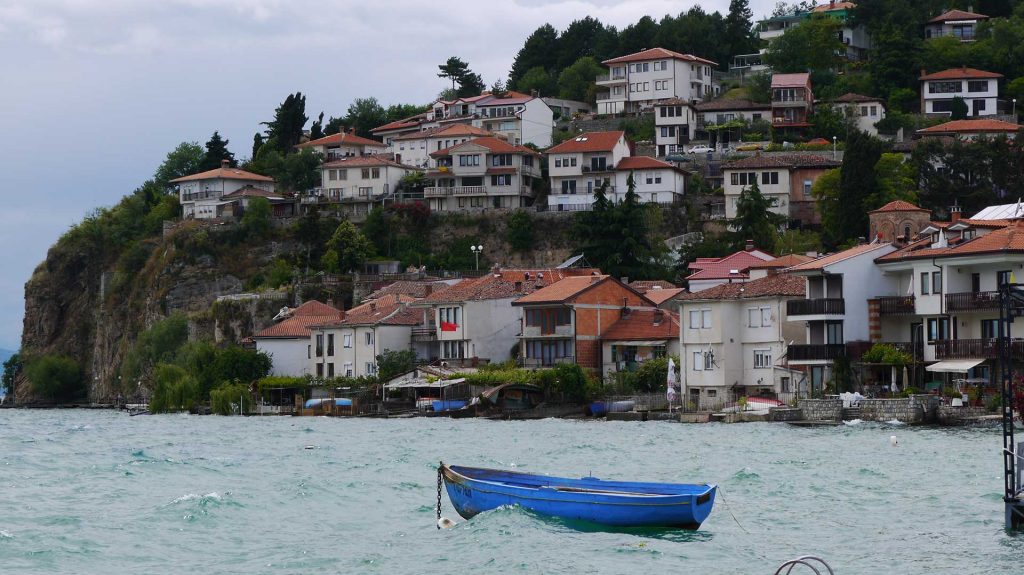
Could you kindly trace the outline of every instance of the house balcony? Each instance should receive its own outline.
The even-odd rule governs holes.
[[[787,301],[787,315],[791,318],[806,316],[841,316],[845,314],[845,300],[841,298],[820,298],[816,299],[796,299]]]
[[[912,315],[916,314],[915,305],[915,296],[894,296],[892,297],[883,297],[877,298],[880,315],[887,316]]]
[[[614,96],[610,93],[603,93],[596,96],[596,101],[622,100],[624,101],[626,99],[624,95],[614,95]]]
[[[945,302],[946,310],[950,312],[957,311],[967,312],[972,311],[981,311],[998,310],[999,306],[999,292],[995,291],[986,291],[984,292],[974,292],[950,293],[945,295]]]
[[[788,118],[781,116],[772,116],[772,122],[773,126],[782,127],[806,127],[810,125],[805,118],[797,118],[799,117]]]
[[[446,196],[451,195],[452,191],[452,187],[425,187],[424,190],[424,197],[442,197]]]
[[[848,354],[846,344],[801,344],[799,345],[790,345],[787,349],[787,357],[790,363],[825,362],[833,361],[841,357],[846,357]]]
[[[955,340],[938,340],[934,342],[936,360],[955,359],[997,359],[999,354],[998,339],[957,339]],[[1017,360],[1024,358],[1024,340],[1014,339],[1010,341],[1012,357]]]
[[[809,104],[808,100],[800,96],[799,98],[772,100],[771,105],[773,108],[796,107],[807,107]]]
[[[486,195],[486,188],[483,186],[457,186],[449,189],[452,189],[452,195],[461,196]]]
[[[325,196],[319,195],[302,195],[300,198],[300,205],[313,205],[321,203],[326,203],[327,199]]]
[[[621,74],[617,75],[601,75],[596,77],[595,82],[598,85],[610,85],[621,84],[626,83],[627,80],[625,74]]]
[[[519,358],[517,361],[517,365],[524,368],[533,369],[556,366],[562,364],[571,364],[576,363],[575,358],[571,356],[569,357],[532,358]]]
[[[431,323],[428,325],[424,325],[414,326],[412,329],[411,336],[413,341],[422,342],[428,342],[437,341],[437,331],[436,324]]]
[[[528,339],[558,338],[562,339],[573,336],[575,332],[574,326],[570,324],[564,325],[556,325],[553,332],[544,332],[540,326],[526,326],[519,338]]]

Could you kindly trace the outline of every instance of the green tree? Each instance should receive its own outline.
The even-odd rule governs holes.
[[[553,79],[545,68],[538,66],[529,70],[520,78],[516,84],[516,89],[520,92],[529,94],[535,91],[542,96],[547,96],[557,93],[557,81]]]
[[[878,184],[875,167],[882,155],[882,143],[865,132],[853,131],[847,141],[843,163],[840,169],[839,194],[837,203],[838,217],[834,240],[842,244],[865,235],[868,229],[867,199],[878,193]],[[828,234],[834,230],[826,230]]]
[[[241,226],[245,233],[250,238],[257,239],[266,237],[270,231],[272,226],[272,211],[270,203],[266,198],[258,197],[250,199],[241,220]]]
[[[773,253],[780,255],[797,254],[811,252],[822,252],[822,242],[821,235],[813,230],[801,229],[790,229],[779,235],[776,239]]]
[[[232,346],[217,350],[212,369],[212,375],[215,381],[222,382],[238,381],[245,383],[253,382],[268,375],[272,366],[272,360],[266,353],[237,346]]]
[[[753,28],[752,20],[753,16],[748,0],[730,0],[729,10],[725,20],[726,32],[726,40],[729,46],[730,53],[735,55],[755,53],[758,44],[752,32]]]
[[[377,374],[380,381],[386,381],[403,374],[412,371],[415,366],[416,358],[415,352],[411,350],[385,350],[376,356]]]
[[[593,102],[596,97],[595,82],[596,78],[606,70],[591,57],[585,56],[563,70],[558,79],[559,97],[572,100]]]
[[[303,129],[308,119],[305,113],[306,97],[299,92],[287,96],[284,102],[277,107],[272,121],[263,123],[267,128],[268,144],[279,152],[284,155],[292,153],[296,145],[300,143],[303,133]]]
[[[215,389],[210,392],[211,410],[214,414],[221,415],[232,415],[238,413],[248,413],[252,406],[252,402],[251,393],[248,386],[237,382],[232,383],[223,383]]]
[[[483,92],[485,85],[482,78],[479,74],[468,72],[460,81],[456,94],[458,97],[463,98],[477,96]]]
[[[78,362],[68,356],[54,355],[44,355],[28,359],[25,366],[25,374],[28,379],[35,394],[54,402],[66,402],[83,397],[86,391],[84,375]]]
[[[327,251],[323,257],[322,263],[325,270],[336,273],[345,273],[360,269],[363,263],[373,255],[373,244],[349,221],[345,220],[340,223],[331,237],[327,244]]]
[[[136,391],[136,382],[148,375],[154,365],[162,362],[167,363],[173,360],[177,351],[188,339],[188,319],[183,313],[178,312],[156,322],[152,326],[140,333],[134,345],[130,347],[121,366],[121,374],[123,391],[132,392]]]
[[[0,387],[4,392],[4,394],[10,395],[14,393],[15,383],[17,377],[21,372],[23,365],[20,353],[15,353],[3,363],[2,379],[0,379]]]
[[[534,232],[533,219],[526,210],[516,210],[507,217],[507,240],[512,250],[524,253],[534,249]]]
[[[154,413],[161,413],[190,410],[199,400],[200,389],[196,380],[192,377],[181,367],[169,364],[158,364],[153,371],[154,389],[149,404],[149,410]]]
[[[845,51],[841,38],[842,24],[836,19],[822,15],[815,15],[788,29],[782,35],[771,40],[764,56],[765,63],[778,73],[805,72],[811,70],[836,70],[842,65],[842,55]]]
[[[889,202],[896,200],[901,200],[916,203],[916,197],[917,183],[913,166],[909,163],[905,162],[902,154],[894,153],[883,153],[875,165],[874,169],[878,186],[876,194],[868,197],[865,209],[869,211],[879,208]]]
[[[223,160],[227,160],[231,167],[237,166],[234,156],[227,148],[229,141],[221,138],[219,132],[215,131],[205,146],[206,148],[205,154],[199,168],[199,172],[215,169],[221,167]]]
[[[258,154],[264,143],[264,136],[258,132],[254,134],[252,149],[251,158],[255,158]]]
[[[499,77],[492,85],[489,89],[490,94],[497,98],[505,98],[508,93],[508,89],[506,85]]]
[[[750,187],[742,190],[736,205],[736,217],[729,221],[734,249],[742,249],[748,240],[752,240],[756,247],[767,250],[773,250],[776,239],[787,222],[786,216],[773,212],[772,208],[777,205],[777,199],[767,197],[762,194],[756,181]]]
[[[752,75],[747,84],[747,95],[750,100],[757,103],[770,103],[772,98],[771,89],[771,73],[760,72]]]
[[[656,37],[659,30],[659,25],[649,15],[644,15],[637,22],[626,27],[619,34],[619,49],[620,53],[625,54],[634,53],[656,45]]]
[[[154,182],[162,189],[168,187],[171,180],[199,172],[205,156],[204,149],[196,142],[182,142],[173,151],[169,152],[166,158],[156,171],[153,177]]]
[[[298,152],[286,155],[275,149],[269,149],[265,146],[256,159],[247,166],[250,171],[272,177],[280,189],[285,191],[300,192],[316,187],[320,180],[321,167],[323,159],[320,154],[309,148],[305,148]]]
[[[580,58],[586,56],[593,56],[597,61],[602,61],[611,55],[611,51],[618,51],[618,39],[614,29],[608,30],[598,19],[588,16],[582,19],[575,20],[561,33],[557,45],[558,49],[556,63],[552,71],[559,71],[569,66]]]
[[[962,120],[967,118],[969,110],[968,111],[968,106],[962,97],[958,96],[954,96],[951,103],[951,113],[950,120]]]
[[[812,195],[815,199],[818,211],[821,216],[823,243],[829,247],[833,247],[841,243],[844,239],[837,233],[841,224],[840,220],[841,216],[839,203],[840,193],[840,170],[836,168],[825,172],[819,176],[812,186]]]
[[[824,104],[815,107],[810,119],[811,127],[811,133],[814,137],[823,138],[831,141],[833,137],[844,141],[850,131],[856,129],[853,115],[844,114],[843,109]]]
[[[452,81],[452,91],[456,90],[456,86],[462,83],[465,76],[470,73],[469,68],[467,63],[456,56],[451,56],[445,63],[438,66],[440,72],[436,75],[440,78],[446,78]]]
[[[389,122],[387,111],[373,96],[368,98],[356,98],[348,108],[347,113],[343,121],[346,126],[354,128],[357,135],[368,138],[372,136],[372,129]]]
[[[526,85],[522,83],[529,73],[537,69],[544,71],[555,69],[558,46],[558,34],[554,27],[549,24],[545,24],[534,31],[526,40],[523,46],[516,55],[509,73],[509,85],[514,86],[520,91],[528,93],[530,89],[539,89],[534,86]],[[541,92],[544,94],[552,94],[553,90]]]

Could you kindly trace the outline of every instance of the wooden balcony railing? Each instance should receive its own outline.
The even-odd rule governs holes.
[[[896,296],[894,297],[883,297],[877,298],[879,305],[879,311],[880,315],[913,315],[915,312],[915,296]]]
[[[787,315],[791,317],[795,316],[818,315],[841,315],[845,313],[845,300],[840,298],[820,298],[816,299],[801,299],[789,300],[787,303]]]
[[[998,357],[998,339],[958,339],[956,340],[938,340],[934,342],[935,348],[936,359],[966,359],[977,358],[994,359]],[[1016,359],[1024,358],[1024,340],[1015,339],[1010,341],[1012,356]]]
[[[847,355],[847,346],[844,344],[801,344],[788,346],[787,356],[790,361],[830,361]]]
[[[999,292],[993,291],[986,291],[984,292],[974,292],[950,293],[945,295],[946,311],[970,311],[991,310],[999,308]]]

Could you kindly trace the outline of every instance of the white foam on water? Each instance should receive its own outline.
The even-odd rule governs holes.
[[[844,424],[849,426],[858,425],[864,422],[860,419],[852,419],[854,420],[847,421],[843,421]]]

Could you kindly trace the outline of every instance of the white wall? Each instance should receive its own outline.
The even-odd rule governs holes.
[[[789,216],[789,203],[791,187],[789,168],[738,168],[723,170],[723,184],[726,214],[726,218],[736,218],[736,207],[739,197],[744,189],[749,189],[751,185],[732,184],[732,173],[752,173],[756,174],[759,189],[763,196],[776,198],[776,204],[769,210],[778,214]],[[778,172],[778,184],[764,184],[762,173],[771,173]]]
[[[612,198],[616,201],[621,201],[625,198],[628,188],[627,184],[629,176],[632,172],[634,179],[635,191],[639,196],[641,202],[671,202],[685,194],[685,175],[676,170],[666,168],[664,169],[640,170],[620,170],[616,172],[615,177],[616,192]],[[652,183],[647,183],[649,178]]]
[[[259,352],[264,352],[271,356],[272,362],[271,375],[278,376],[300,377],[312,373],[310,369],[312,365],[307,357],[309,353],[309,347],[313,340],[309,338],[283,339],[257,338],[256,347]]]

